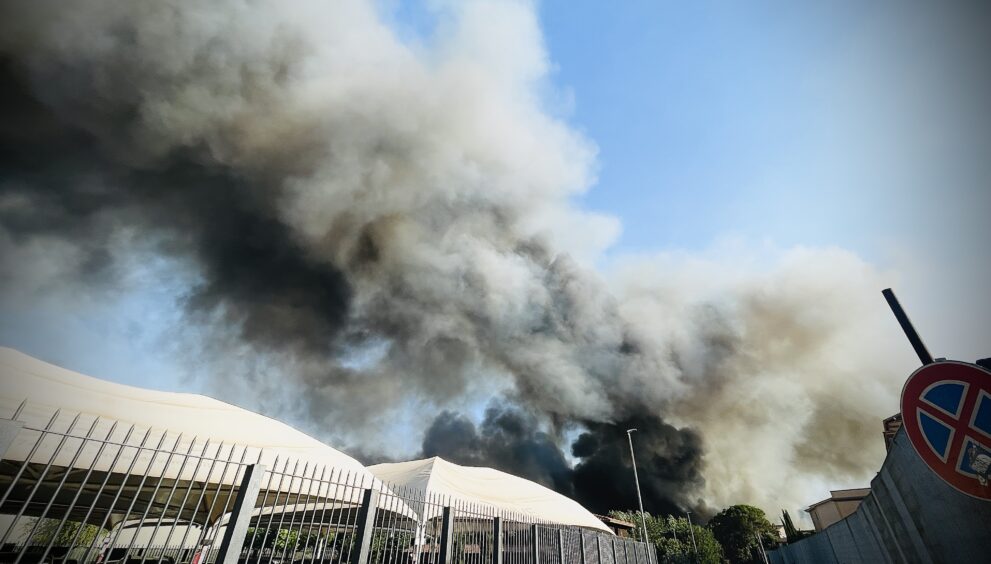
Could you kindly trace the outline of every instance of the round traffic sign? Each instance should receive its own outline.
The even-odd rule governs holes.
[[[975,365],[953,361],[941,361],[918,368],[909,378],[902,391],[901,409],[906,432],[916,452],[937,475],[959,491],[984,500],[991,500],[991,372]]]

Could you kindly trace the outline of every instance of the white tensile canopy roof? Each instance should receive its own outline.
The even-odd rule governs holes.
[[[44,430],[58,409],[62,411],[50,430],[56,433],[66,433],[75,415],[83,414],[69,433],[74,437],[88,436],[94,439],[74,462],[75,467],[92,467],[97,471],[121,471],[123,464],[114,465],[112,447],[97,453],[98,443],[105,440],[120,444],[131,424],[137,427],[125,444],[137,446],[146,430],[152,430],[145,447],[155,447],[164,434],[161,448],[180,453],[192,452],[201,456],[201,447],[209,438],[203,457],[238,460],[244,455],[244,463],[259,462],[271,470],[281,470],[287,461],[302,460],[311,468],[324,467],[359,488],[324,488],[321,495],[345,501],[360,500],[360,487],[381,487],[381,483],[355,459],[281,422],[212,398],[196,394],[163,392],[103,381],[47,363],[12,349],[0,347],[0,418],[11,418],[23,402],[23,407],[17,418],[28,429]],[[23,461],[31,452],[39,435],[35,432],[22,432],[3,455],[6,460]],[[151,464],[148,474],[173,478],[183,471],[177,463],[167,464],[165,456],[158,456]],[[57,466],[69,466],[81,441],[70,440],[52,461]],[[32,462],[47,463],[58,443],[54,440],[44,441],[31,457]],[[197,478],[232,483],[235,472],[224,475],[217,469],[208,475],[206,463]],[[300,482],[287,479],[283,488],[274,481],[264,486],[284,489]],[[119,422],[111,435],[107,435],[115,421]],[[410,514],[408,507],[399,512]],[[280,464],[273,468],[277,457]]]
[[[394,486],[399,486],[470,502],[483,504],[510,511],[522,513],[545,521],[589,528],[612,533],[601,521],[576,501],[532,481],[490,468],[461,466],[438,457],[428,459],[375,465],[367,468],[379,479]]]

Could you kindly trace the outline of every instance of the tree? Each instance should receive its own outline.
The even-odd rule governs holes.
[[[708,528],[693,523],[690,527],[687,518],[675,518],[671,516],[654,516],[646,514],[646,528],[649,541],[657,547],[659,562],[693,564],[720,564],[724,561],[722,548]],[[615,518],[635,523],[637,526],[633,535],[636,540],[642,540],[641,517],[639,511],[611,511],[609,515]],[[691,543],[693,531],[695,539],[695,546]],[[696,560],[695,547],[698,551],[698,557]]]
[[[762,563],[761,547],[758,543],[758,537],[764,548],[773,547],[776,534],[774,527],[768,520],[765,514],[761,509],[747,505],[734,505],[720,512],[709,521],[708,525],[715,537],[722,546],[726,556],[732,563]]]
[[[282,553],[293,554],[298,550],[303,550],[315,546],[320,539],[317,534],[275,527],[259,528],[252,527],[247,529],[246,540],[252,548],[261,551],[268,549],[268,554],[277,554]]]
[[[791,517],[787,510],[782,510],[782,524],[784,528],[786,539],[788,543],[793,543],[811,535],[811,531],[804,531],[799,529],[795,526]]]
[[[77,546],[89,546],[103,532],[97,525],[85,524],[75,521],[67,521],[63,524],[60,519],[54,519],[46,518],[39,521],[36,519],[26,522],[23,529],[27,534],[34,528],[34,533],[31,538],[26,540],[25,544],[39,545],[68,546],[75,538]]]

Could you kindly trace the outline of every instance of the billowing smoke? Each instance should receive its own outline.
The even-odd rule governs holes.
[[[469,2],[439,11],[437,31],[427,43],[406,44],[381,20],[373,2],[117,1],[4,3],[0,9],[0,275],[7,295],[37,286],[118,285],[132,264],[164,260],[173,266],[161,283],[183,287],[181,305],[213,373],[217,395],[288,418],[332,443],[382,455],[432,454],[519,471],[601,509],[633,506],[624,430],[634,425],[648,510],[745,502],[794,507],[827,485],[868,479],[881,454],[876,419],[896,410],[897,376],[878,341],[879,274],[843,251],[799,249],[780,253],[772,265],[751,266],[738,248],[693,258],[666,254],[613,261],[598,271],[591,267],[618,232],[615,220],[575,209],[571,200],[594,183],[594,146],[548,109],[547,61],[533,7],[525,2]],[[415,442],[394,440],[397,426]],[[483,417],[472,410],[496,399]]]
[[[445,411],[435,419],[424,435],[421,456],[438,456],[464,465],[493,467],[526,477],[575,498],[593,511],[604,513],[619,506],[632,507],[636,500],[632,467],[625,430],[637,428],[637,449],[641,454],[637,462],[645,504],[655,512],[674,513],[681,507],[698,507],[699,501],[686,495],[702,486],[701,439],[696,433],[667,425],[658,416],[646,414],[608,423],[589,421],[581,423],[582,432],[571,442],[571,455],[579,461],[572,466],[561,445],[562,440],[540,430],[540,421],[532,415],[512,407],[494,405],[486,409],[482,422],[477,426],[469,418]]]
[[[559,445],[559,440],[540,430],[538,420],[533,416],[514,409],[501,406],[490,406],[486,411],[482,423],[477,427],[470,419],[448,411],[442,412],[425,432],[422,447],[424,457],[438,456],[464,465],[496,467],[531,479],[570,496],[574,496],[572,469]]]

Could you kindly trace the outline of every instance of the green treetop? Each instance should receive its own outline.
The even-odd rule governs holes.
[[[723,548],[726,557],[733,563],[762,563],[763,559],[760,546],[758,544],[758,537],[765,548],[773,547],[776,536],[775,528],[768,520],[764,512],[759,508],[747,505],[734,505],[720,512],[709,521],[708,525]]]
[[[687,517],[676,518],[671,516],[654,516],[648,513],[646,517],[646,525],[648,540],[657,547],[658,561],[662,563],[693,564],[720,564],[724,562],[722,549],[708,528],[693,523],[690,528]],[[643,540],[640,512],[632,511],[612,511],[608,514],[614,518],[632,522],[637,525],[632,536],[637,540]],[[692,538],[693,531],[695,543],[693,547]],[[695,550],[696,546],[698,552],[697,559]]]

